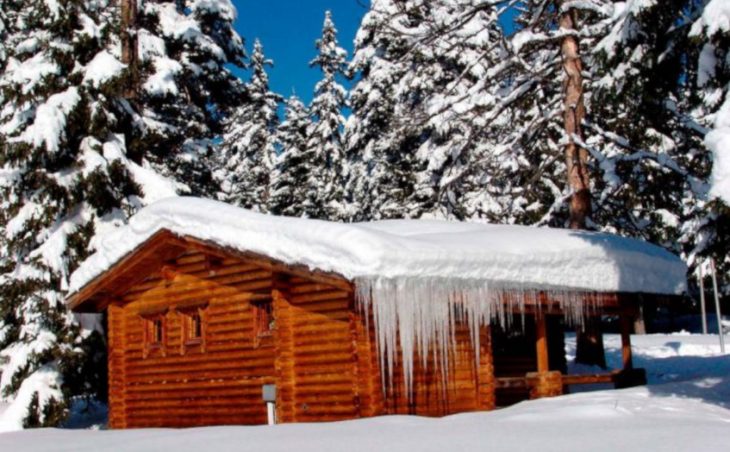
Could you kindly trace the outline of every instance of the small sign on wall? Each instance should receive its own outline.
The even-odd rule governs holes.
[[[276,384],[263,384],[262,387],[262,391],[263,401],[275,403],[276,401]]]

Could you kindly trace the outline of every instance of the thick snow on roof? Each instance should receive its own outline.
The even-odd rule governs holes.
[[[357,281],[416,281],[420,280],[475,281],[497,289],[556,290],[566,291],[631,292],[674,294],[684,290],[686,266],[678,257],[658,247],[642,241],[607,234],[535,227],[422,220],[399,220],[349,224],[265,215],[209,200],[181,197],[163,200],[143,209],[131,219],[128,225],[100,239],[96,244],[97,251],[71,276],[70,291],[75,293],[158,231],[164,229],[239,250],[259,253],[290,264],[302,264],[312,269],[335,272]]]

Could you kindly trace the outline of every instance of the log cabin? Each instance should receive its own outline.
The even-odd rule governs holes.
[[[143,209],[124,226],[99,241],[96,252],[72,274],[67,304],[75,312],[104,314],[108,348],[109,428],[163,427],[332,421],[391,414],[438,416],[467,411],[486,410],[521,400],[562,394],[572,385],[584,383],[613,383],[621,387],[642,382],[642,370],[632,368],[630,338],[632,319],[642,298],[674,296],[684,290],[686,268],[680,259],[655,246],[640,241],[603,234],[538,228],[418,220],[347,224],[261,215],[212,201],[174,197]],[[589,375],[566,375],[563,327],[597,315],[616,315],[622,320],[623,369]]]

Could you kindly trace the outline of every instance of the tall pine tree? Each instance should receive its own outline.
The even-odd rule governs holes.
[[[94,237],[125,222],[127,217],[142,205],[181,192],[210,193],[210,176],[193,169],[202,168],[231,102],[235,102],[244,90],[224,65],[237,63],[243,53],[240,39],[230,27],[236,12],[229,1],[146,3],[136,22],[121,23],[119,2],[14,0],[2,3],[8,61],[0,78],[2,105],[0,112],[0,309],[0,396],[12,405],[3,413],[3,421],[19,426],[54,425],[66,415],[70,395],[91,395],[104,389],[103,350],[97,324],[79,324],[62,303],[69,273],[94,249]],[[122,37],[136,36],[139,67],[122,56]]]
[[[113,22],[108,5],[102,2],[46,2],[42,0],[18,0],[4,3],[7,22],[8,59],[6,69],[0,77],[0,89],[4,94],[0,123],[0,194],[3,256],[0,283],[0,392],[11,404],[4,414],[6,422],[20,426],[54,425],[65,416],[69,394],[89,393],[100,388],[103,377],[101,370],[87,367],[96,359],[91,344],[99,339],[97,333],[82,329],[64,307],[63,300],[68,275],[89,252],[89,242],[94,231],[122,220],[139,202],[141,189],[133,180],[132,173],[140,169],[127,160],[124,154],[124,137],[115,133],[118,114],[115,93],[125,78],[125,68],[114,54]]]
[[[275,134],[278,123],[277,107],[282,97],[270,91],[266,66],[273,63],[264,56],[262,44],[257,39],[251,58],[251,80],[246,86],[249,100],[235,110],[228,123],[221,147],[220,159],[215,176],[220,180],[222,191],[220,198],[226,202],[249,209],[267,212],[270,199],[270,179],[276,157]]]
[[[691,252],[703,257],[713,257],[717,263],[720,279],[724,283],[722,290],[726,296],[730,293],[730,262],[727,251],[730,247],[730,13],[725,2],[718,0],[711,0],[697,12],[697,18],[690,30],[690,37],[697,50],[690,61],[696,64],[696,94],[693,99],[695,107],[692,116],[708,130],[704,137],[704,144],[712,154],[712,171],[710,179],[710,187],[706,204],[700,207],[694,227],[685,230],[696,229],[696,240],[685,240],[693,245]]]
[[[697,61],[697,86],[700,92],[698,113],[699,119],[710,128],[705,141],[708,147],[714,154],[715,167],[713,168],[712,187],[711,195],[722,200],[726,206],[730,206],[730,13],[725,2],[721,0],[710,0],[692,26],[690,34],[697,42],[700,49]]]
[[[308,135],[308,130],[311,123],[310,112],[298,97],[292,96],[286,101],[285,114],[285,119],[278,129],[276,138],[280,153],[277,159],[271,178],[271,193],[270,212],[276,215],[294,216],[298,217],[304,215],[304,204],[306,199],[316,195],[311,195],[307,193],[311,167],[311,156],[307,153]]]
[[[495,142],[485,128],[486,120],[482,117],[495,97],[494,91],[500,86],[483,83],[488,71],[499,62],[504,52],[503,35],[498,25],[496,11],[491,5],[459,0],[381,0],[373,3],[356,37],[356,51],[350,69],[360,77],[352,93],[353,113],[347,124],[348,154],[355,164],[348,186],[361,218],[393,218],[430,216],[464,218],[476,216],[494,203],[482,189]]]
[[[217,148],[216,139],[223,133],[224,121],[230,116],[232,109],[245,102],[245,91],[243,85],[228,69],[229,65],[243,67],[245,54],[242,40],[232,27],[237,12],[230,0],[199,1],[189,0],[164,0],[153,2],[143,2],[137,21],[137,32],[140,71],[136,98],[129,102],[136,113],[129,116],[127,126],[132,132],[128,145],[130,157],[136,160],[144,157],[155,171],[182,182],[187,186],[185,190],[192,194],[213,196],[219,189],[211,174]]]
[[[319,54],[311,61],[310,66],[319,68],[324,76],[316,85],[313,99],[309,108],[312,119],[312,123],[307,131],[308,139],[306,153],[309,166],[309,176],[307,182],[307,195],[302,207],[304,215],[311,218],[341,218],[344,207],[343,199],[344,195],[343,184],[345,176],[343,141],[342,135],[344,123],[343,110],[346,104],[347,92],[337,79],[344,75],[346,64],[346,51],[339,46],[337,39],[337,32],[329,10],[325,16],[321,38],[315,43]]]
[[[392,130],[397,120],[396,109],[402,98],[397,91],[402,86],[399,82],[413,67],[414,62],[408,61],[411,44],[409,37],[392,24],[400,16],[403,23],[417,28],[422,21],[420,11],[417,6],[391,0],[376,0],[371,3],[370,9],[363,19],[355,39],[355,50],[349,70],[358,80],[351,92],[350,101],[352,113],[347,122],[346,133],[346,149],[350,170],[348,174],[347,189],[351,213],[348,219],[355,220],[418,216],[417,212],[410,212],[415,185],[416,166],[414,152],[402,147],[399,142],[406,141]]]

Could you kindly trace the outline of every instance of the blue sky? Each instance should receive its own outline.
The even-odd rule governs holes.
[[[270,84],[272,90],[286,97],[294,92],[307,103],[311,100],[314,86],[321,76],[319,70],[309,67],[308,63],[316,54],[315,41],[320,36],[325,10],[331,10],[338,30],[340,45],[348,51],[348,57],[351,56],[354,37],[361,20],[366,11],[368,0],[233,0],[238,10],[237,31],[244,37],[249,53],[255,39],[259,38],[263,44],[266,55],[274,61],[274,67],[269,69]],[[240,74],[245,79],[249,78],[247,74]]]
[[[330,10],[338,30],[338,38],[341,46],[348,51],[348,58],[352,56],[353,41],[362,18],[367,11],[369,0],[232,0],[238,10],[238,19],[235,24],[238,32],[245,39],[249,55],[255,38],[261,39],[267,57],[274,61],[274,67],[268,69],[271,90],[287,98],[294,92],[307,103],[311,100],[315,84],[320,80],[321,74],[318,69],[310,68],[308,62],[316,56],[315,41],[320,37],[325,11]],[[514,29],[511,22],[515,14],[513,9],[502,17],[502,22],[508,34]],[[248,74],[239,70],[238,75],[248,81]]]

